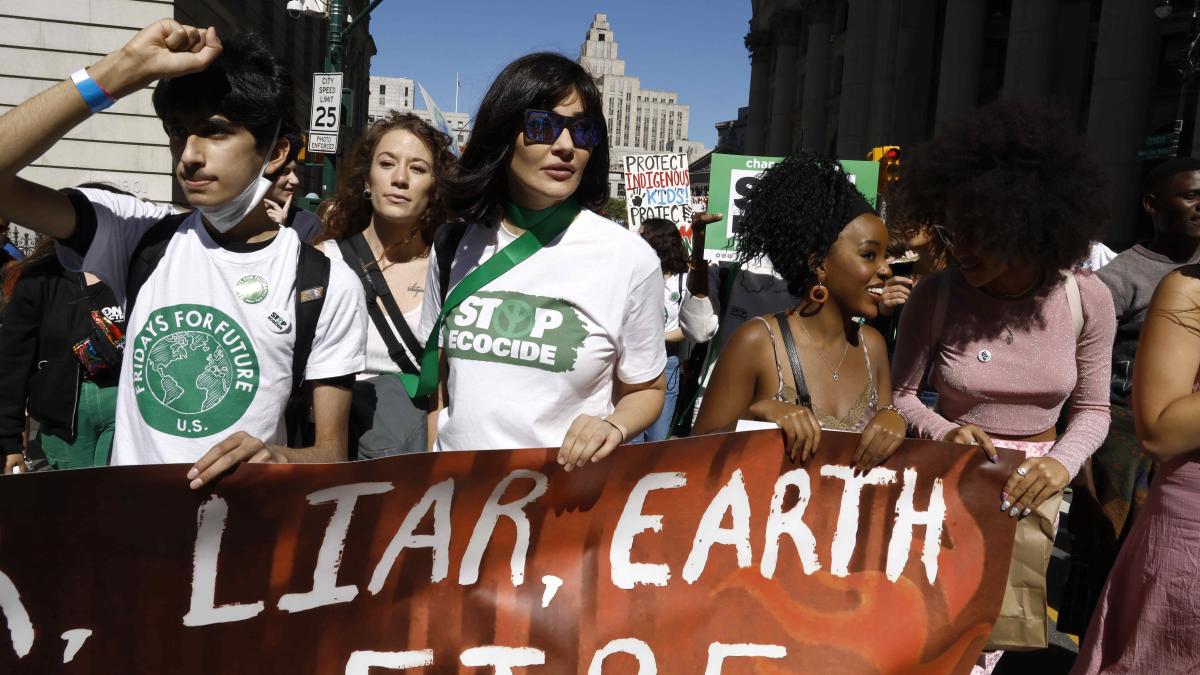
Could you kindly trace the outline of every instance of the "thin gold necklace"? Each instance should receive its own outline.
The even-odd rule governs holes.
[[[383,249],[382,254],[376,258],[376,263],[381,271],[396,265],[408,263],[418,259],[426,258],[429,254],[429,247],[427,246],[419,253],[404,260],[393,261],[387,260],[388,250],[405,247],[412,242],[415,237],[421,233],[421,229],[417,227],[404,240]],[[376,236],[378,240],[377,232]]]
[[[798,319],[797,321],[803,331],[814,344],[814,349],[821,360],[832,372],[832,378],[835,382],[839,380],[839,371],[842,366],[847,355],[850,343],[846,341],[845,347],[836,367],[831,366],[816,343],[815,339],[805,326],[803,322]]]

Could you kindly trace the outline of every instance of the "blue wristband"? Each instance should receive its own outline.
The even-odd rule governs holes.
[[[92,79],[85,69],[81,69],[72,74],[71,78],[82,98],[92,113],[98,113],[113,105],[115,101],[101,86]]]

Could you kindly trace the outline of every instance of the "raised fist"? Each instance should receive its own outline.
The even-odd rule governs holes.
[[[214,27],[204,29],[183,25],[171,19],[162,19],[140,31],[118,51],[109,55],[96,66],[94,75],[103,87],[118,98],[142,88],[154,81],[202,71],[210,65],[223,49]]]

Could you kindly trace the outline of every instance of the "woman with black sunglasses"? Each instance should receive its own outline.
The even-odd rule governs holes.
[[[469,223],[463,228],[442,228],[429,269],[428,287],[441,293],[430,293],[423,307],[422,328],[441,349],[440,395],[434,397],[435,450],[559,447],[558,462],[568,469],[599,459],[655,422],[663,405],[665,356],[661,271],[656,253],[637,235],[589,210],[601,207],[608,198],[608,136],[599,91],[582,66],[558,54],[539,53],[523,57],[507,66],[488,90],[476,116],[472,137],[461,157],[458,176],[450,181],[451,203]],[[420,391],[429,387],[431,379],[423,372]]]

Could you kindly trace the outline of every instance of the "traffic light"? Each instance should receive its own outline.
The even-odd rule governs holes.
[[[872,148],[867,155],[868,161],[874,161],[880,164],[878,191],[882,192],[899,181],[900,175],[900,166],[901,150],[900,146],[889,145]]]

